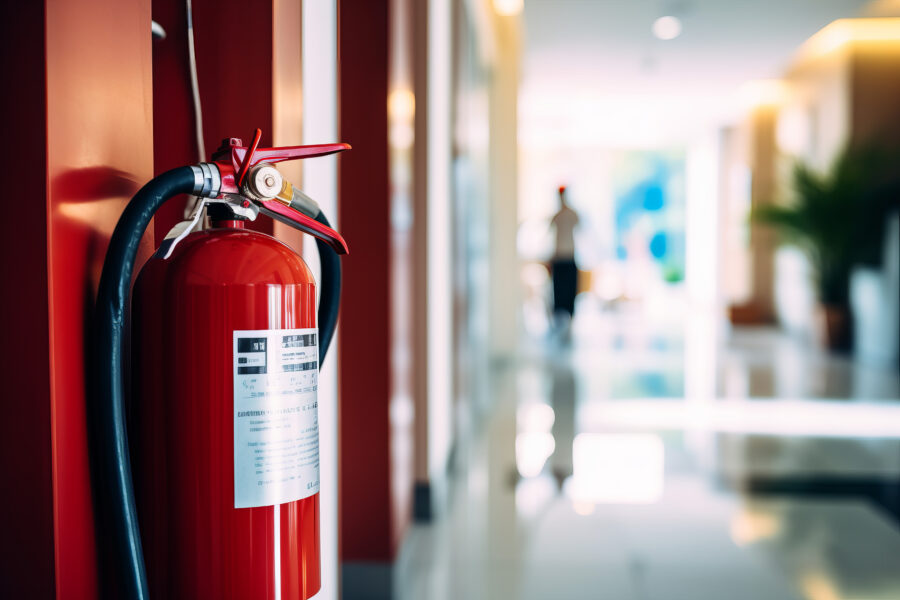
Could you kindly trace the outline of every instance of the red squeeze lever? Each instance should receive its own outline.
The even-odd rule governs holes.
[[[221,192],[238,194],[244,178],[249,169],[260,163],[275,163],[284,161],[324,156],[352,149],[349,144],[340,143],[313,145],[266,148],[258,148],[259,141],[261,136],[261,130],[257,129],[254,135],[253,141],[249,147],[244,147],[240,138],[231,138],[223,141],[221,145],[211,157],[219,168],[222,179]]]
[[[284,223],[302,232],[322,240],[332,248],[337,254],[342,255],[348,254],[349,250],[346,242],[340,234],[331,228],[304,214],[274,200],[260,201],[260,212],[276,220]]]
[[[324,156],[350,149],[350,145],[342,143],[268,148],[258,148],[262,130],[257,129],[250,147],[243,146],[241,140],[237,138],[226,139],[212,157],[221,177],[220,195],[243,195],[242,190],[243,183],[250,169],[262,163],[274,163],[291,160]],[[261,199],[253,197],[251,200],[258,205],[260,211],[268,216],[322,240],[339,254],[348,254],[348,247],[339,233],[316,220],[317,216],[298,209],[293,203],[289,205],[273,198]]]

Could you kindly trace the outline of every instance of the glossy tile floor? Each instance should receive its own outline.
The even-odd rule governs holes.
[[[900,598],[900,382],[897,371],[861,366],[814,350],[771,329],[726,330],[709,318],[649,319],[644,315],[595,313],[577,317],[572,344],[537,343],[513,365],[490,373],[467,407],[444,511],[433,524],[413,526],[394,574],[397,597],[410,600],[477,599],[746,600],[875,600]]]

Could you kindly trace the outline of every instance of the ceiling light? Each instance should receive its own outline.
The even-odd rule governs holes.
[[[765,79],[763,80],[753,80],[743,83],[738,90],[739,99],[742,105],[746,110],[763,107],[773,107],[786,104],[789,99],[789,86],[785,81],[776,79]]]
[[[521,13],[524,5],[524,0],[493,0],[494,9],[500,16],[513,16]]]
[[[672,40],[679,36],[682,30],[681,20],[673,16],[664,16],[655,20],[652,26],[652,31],[655,36],[662,40]]]
[[[397,88],[390,92],[388,99],[388,113],[391,119],[406,122],[412,122],[415,114],[415,96],[411,90],[404,88]]]

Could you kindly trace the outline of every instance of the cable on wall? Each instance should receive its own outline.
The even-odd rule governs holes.
[[[192,10],[192,0],[186,0],[186,14],[189,68],[194,114],[195,134],[198,153],[198,161],[203,162],[207,160],[203,135],[202,108],[200,99],[194,36]],[[186,205],[184,212],[185,219],[192,215],[199,198],[194,196]],[[202,224],[197,226],[202,229]],[[205,222],[205,218],[201,223]]]

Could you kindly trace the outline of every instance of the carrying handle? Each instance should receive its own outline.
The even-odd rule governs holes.
[[[293,202],[282,190],[295,189],[290,183],[283,180],[275,168],[265,166],[279,162],[324,156],[351,149],[350,144],[340,143],[264,148],[258,148],[262,131],[257,128],[250,146],[244,146],[240,138],[226,138],[212,156],[221,178],[221,185],[218,191],[219,198],[238,195],[249,199],[257,205],[262,213],[325,242],[338,254],[348,254],[348,246],[339,233],[318,221],[318,206],[312,201],[315,210],[311,210],[306,203]],[[256,181],[261,168],[267,168],[263,181]],[[298,189],[293,193],[303,195]]]
[[[262,129],[256,129],[252,143],[248,146],[244,146],[241,138],[228,138],[223,140],[221,145],[212,156],[213,161],[219,168],[222,175],[222,192],[239,194],[247,174],[252,167],[262,163],[276,163],[291,160],[320,157],[352,149],[349,144],[339,143],[263,148],[258,147]]]

